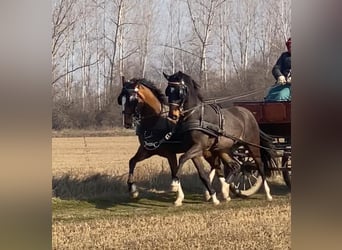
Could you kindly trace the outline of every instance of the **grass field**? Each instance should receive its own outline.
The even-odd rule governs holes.
[[[173,207],[175,194],[167,192],[170,182],[170,171],[166,159],[155,156],[138,164],[135,174],[140,193],[139,199],[133,200],[128,197],[126,185],[129,159],[133,156],[138,146],[137,138],[133,136],[119,136],[115,137],[94,137],[52,138],[52,181],[53,191],[52,206],[53,210],[52,223],[52,241],[53,249],[291,249],[291,195],[285,185],[279,181],[269,183],[274,199],[271,203],[266,201],[263,191],[247,199],[234,198],[228,203],[222,203],[216,207],[202,200],[203,187],[192,164],[188,163],[181,172],[182,183],[185,194],[185,200],[182,207]]]

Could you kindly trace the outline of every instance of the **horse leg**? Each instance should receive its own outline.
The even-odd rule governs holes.
[[[218,205],[220,203],[216,196],[216,192],[213,188],[210,181],[209,177],[204,170],[203,162],[202,161],[200,156],[195,156],[197,157],[192,158],[192,160],[198,172],[200,178],[202,182],[208,191],[214,205]]]
[[[199,144],[194,144],[189,150],[180,157],[179,161],[179,165],[178,169],[181,169],[184,164],[187,160],[192,159],[197,170],[200,178],[202,182],[209,192],[214,204],[219,204],[219,202],[216,197],[216,193],[214,189],[213,189],[209,180],[209,177],[204,170],[204,167],[200,157],[203,155],[203,147]],[[175,205],[177,201],[178,202],[178,198],[175,203]]]
[[[129,174],[127,182],[129,192],[132,198],[137,198],[139,194],[136,185],[134,181],[134,172],[136,164],[141,161],[150,157],[152,155],[146,150],[145,150],[143,146],[139,146],[138,150],[134,156],[129,160]]]
[[[211,169],[209,175],[209,180],[212,185],[214,177],[215,176],[215,172],[216,172],[214,167],[211,167]],[[205,201],[209,201],[211,197],[209,192],[207,188],[205,188],[204,191],[204,197]]]
[[[222,175],[220,179],[222,187],[223,198],[227,201],[230,201],[231,199],[229,195],[230,185],[231,184],[227,183],[224,177],[224,174],[221,168],[222,174]],[[231,166],[234,166],[235,162],[233,158],[227,153],[221,152],[220,155],[221,160],[223,161],[225,169],[226,168],[231,168]]]
[[[260,150],[261,149],[253,147],[255,148],[250,147],[250,151],[252,154],[254,158],[257,165],[259,171],[262,177],[264,189],[265,190],[266,198],[268,201],[272,201],[272,199],[273,199],[271,195],[269,186],[267,182],[266,177],[265,171],[264,164],[261,158],[260,154]]]
[[[205,158],[211,167],[211,169],[209,175],[209,180],[212,185],[215,175],[216,174],[217,175],[220,181],[221,185],[221,193],[223,197],[224,201],[228,195],[229,197],[229,193],[227,193],[227,185],[226,181],[224,177],[223,169],[221,167],[221,162],[219,157],[218,156],[218,155],[210,153],[210,155],[208,158],[204,153]],[[204,195],[204,199],[207,201],[211,198],[208,190],[205,187]],[[228,187],[228,192],[229,190],[229,185]]]
[[[273,199],[271,195],[269,186],[267,182],[265,172],[264,165],[261,159],[262,158],[256,158],[255,161],[257,162],[259,169],[260,172],[262,177],[264,189],[265,190],[266,198],[268,201],[272,201],[272,199]]]
[[[178,192],[180,184],[180,181],[177,174],[179,169],[178,167],[176,154],[171,153],[166,156],[166,157],[168,161],[171,171],[172,178],[171,187],[171,192]]]

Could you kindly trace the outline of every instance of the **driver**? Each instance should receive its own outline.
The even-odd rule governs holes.
[[[278,59],[272,70],[272,73],[277,82],[272,86],[264,100],[267,101],[291,101],[291,38],[289,38],[286,43],[287,51],[282,53]]]

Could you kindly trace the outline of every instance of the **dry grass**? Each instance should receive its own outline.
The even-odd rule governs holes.
[[[291,241],[290,215],[291,211],[290,201],[291,197],[283,185],[275,185],[271,186],[274,196],[274,201],[266,202],[263,192],[248,199],[235,198],[229,203],[223,203],[215,207],[211,204],[202,201],[202,188],[191,162],[182,170],[182,177],[186,199],[182,207],[172,207],[174,195],[163,191],[168,189],[170,181],[170,171],[166,160],[157,156],[148,159],[138,164],[135,174],[141,191],[140,200],[131,200],[127,195],[126,184],[129,158],[134,154],[138,146],[137,138],[134,136],[119,137],[52,138],[52,168],[54,192],[57,198],[53,198],[53,210],[52,235],[53,249],[290,249]]]
[[[287,204],[277,205],[270,205],[266,207],[251,207],[235,209],[225,205],[225,209],[209,209],[205,206],[196,204],[203,207],[203,211],[185,211],[178,213],[171,211],[167,214],[157,214],[141,215],[121,216],[109,218],[101,218],[85,221],[55,222],[53,226],[53,249],[60,249],[67,248],[72,249],[93,249],[97,248],[106,249],[290,249],[290,208]]]

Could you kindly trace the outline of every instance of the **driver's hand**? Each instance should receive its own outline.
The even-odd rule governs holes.
[[[286,81],[285,76],[282,75],[278,77],[277,82],[277,83],[282,84],[282,85],[286,83]]]

